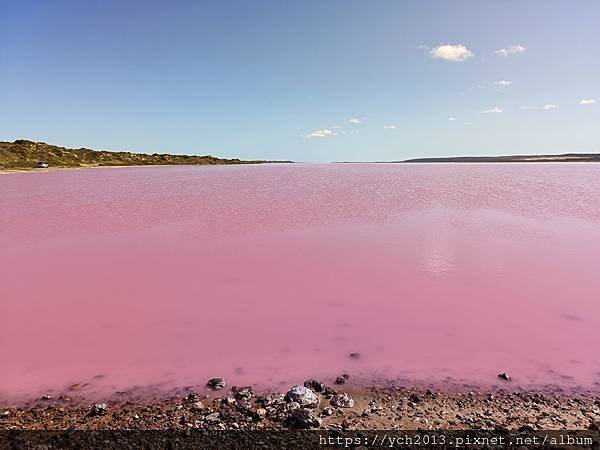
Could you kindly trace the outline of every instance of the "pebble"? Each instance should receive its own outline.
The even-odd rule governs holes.
[[[299,403],[301,407],[312,408],[316,407],[319,403],[319,399],[317,395],[314,391],[304,386],[296,385],[291,388],[286,394],[285,399],[288,402],[295,402]]]
[[[219,422],[220,420],[220,414],[217,410],[217,412],[214,412],[205,417],[205,420],[209,422]]]
[[[52,394],[46,394],[41,397],[42,400],[50,400],[54,398]]]
[[[222,378],[213,378],[209,380],[208,379],[207,386],[208,386],[214,390],[219,390],[225,387],[226,383],[224,379]]]
[[[201,402],[200,401],[193,403],[191,407],[192,410],[199,411],[205,409],[205,405]]]
[[[346,379],[344,376],[338,376],[335,381],[336,384],[341,385],[345,384],[347,380]]]
[[[233,386],[232,389],[236,399],[248,399],[252,397],[253,395],[253,390],[251,386],[245,386],[241,387]]]
[[[334,395],[330,401],[330,404],[335,407],[350,408],[354,406],[354,400],[350,395],[346,393],[341,393],[343,394]]]
[[[325,389],[325,385],[321,381],[313,379],[310,379],[306,381],[305,380],[304,385],[305,387],[310,389],[314,391],[315,392],[320,393],[324,391]]]
[[[94,404],[91,409],[89,413],[92,416],[101,416],[107,413],[108,409],[108,408],[107,404],[103,403],[98,403],[100,404]]]
[[[502,380],[510,382],[511,380],[511,378],[508,374],[504,373],[500,373],[499,375],[498,373],[498,378],[502,379]]]
[[[410,398],[410,402],[411,401],[414,403],[419,403],[421,400],[420,396],[418,394],[414,393],[412,393],[409,398]]]
[[[199,399],[198,395],[193,392],[190,392],[186,397],[186,401],[190,403],[193,403],[198,401]]]
[[[349,357],[355,359],[359,359],[361,357],[360,353],[354,352],[349,354]]]
[[[286,424],[289,428],[294,429],[303,429],[316,428],[322,425],[322,420],[310,411],[305,409],[296,409],[290,414],[286,420]]]
[[[322,410],[322,414],[325,416],[329,416],[332,415],[334,411],[333,410],[331,407],[326,407]]]

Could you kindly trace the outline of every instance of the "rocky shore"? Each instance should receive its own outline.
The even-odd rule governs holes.
[[[359,387],[340,384],[328,386],[317,380],[308,380],[302,385],[292,386],[285,392],[255,393],[251,387],[228,387],[224,379],[208,380],[208,392],[198,393],[190,390],[168,398],[150,401],[130,398],[109,400],[95,403],[74,400],[65,394],[59,397],[45,396],[27,407],[0,408],[0,430],[185,430],[194,429],[217,430],[284,430],[288,429],[355,430],[531,430],[598,430],[600,426],[600,397],[590,394],[568,395],[533,392],[511,392],[500,389],[496,392],[453,392],[395,387]]]

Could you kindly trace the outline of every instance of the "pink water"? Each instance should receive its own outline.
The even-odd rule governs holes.
[[[451,380],[485,387],[500,383],[496,375],[505,371],[514,377],[511,386],[532,387],[552,384],[561,388],[600,389],[600,164],[557,163],[553,164],[355,165],[288,165],[95,169],[1,175],[0,180],[0,402],[34,397],[46,392],[59,392],[74,383],[89,383],[88,389],[99,396],[150,384],[162,389],[203,384],[211,377],[225,377],[229,384],[252,384],[259,388],[282,387],[316,376],[328,382],[346,371],[353,382],[367,383],[398,379],[442,383]],[[360,359],[348,358],[350,352],[359,352]]]

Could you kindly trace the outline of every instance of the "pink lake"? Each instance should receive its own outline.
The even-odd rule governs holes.
[[[155,386],[158,390],[204,385],[210,377],[224,377],[230,385],[253,385],[259,389],[287,387],[313,376],[329,383],[346,371],[354,383],[465,383],[486,388],[501,384],[496,375],[505,371],[514,377],[510,387],[536,388],[544,386],[600,392],[600,166],[592,163],[514,164],[357,164],[126,168],[78,170],[0,175],[0,403],[17,402],[49,392],[60,393],[73,383],[89,383],[89,395],[101,396],[138,386]]]

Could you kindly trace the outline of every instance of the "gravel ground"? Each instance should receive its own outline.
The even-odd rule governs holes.
[[[211,396],[190,392],[158,400],[113,398],[105,403],[89,403],[64,396],[41,399],[26,407],[0,408],[0,430],[184,430],[188,429],[235,430],[321,429],[332,430],[430,430],[435,429],[458,430],[470,429],[505,430],[598,430],[600,425],[600,397],[589,393],[567,395],[535,392],[511,392],[500,390],[494,393],[433,391],[428,389],[361,387],[343,385],[327,386],[317,380],[309,380],[302,386],[290,387],[290,391],[278,393],[254,393],[251,387],[222,388],[218,380],[210,380],[217,389]]]

